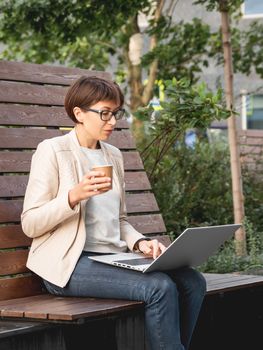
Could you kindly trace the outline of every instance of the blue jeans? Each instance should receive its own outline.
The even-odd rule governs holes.
[[[191,268],[184,268],[172,271],[160,272],[143,273],[128,269],[115,267],[90,260],[88,256],[96,254],[88,252],[83,252],[79,259],[77,264],[69,281],[66,286],[62,288],[44,280],[45,285],[48,291],[52,294],[63,296],[81,296],[105,298],[136,300],[145,302],[145,320],[147,339],[151,350],[184,350],[188,348],[199,313],[206,290],[206,282],[202,275],[197,271]]]

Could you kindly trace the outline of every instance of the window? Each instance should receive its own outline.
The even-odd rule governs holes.
[[[244,17],[247,18],[252,18],[263,17],[263,1],[261,0],[245,0],[242,6],[242,12]]]
[[[242,104],[243,105],[242,112],[242,129],[263,129],[263,94],[261,95],[243,95],[243,99]]]

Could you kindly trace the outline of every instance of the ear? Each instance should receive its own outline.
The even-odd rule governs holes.
[[[74,112],[75,117],[79,123],[83,123],[83,121],[84,115],[82,110],[78,107],[74,107],[73,110],[73,114]]]

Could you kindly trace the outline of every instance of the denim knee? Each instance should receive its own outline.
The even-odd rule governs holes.
[[[178,295],[178,292],[175,284],[172,280],[167,274],[160,272],[154,272],[156,273],[152,273],[151,280],[149,281],[148,288],[147,288],[150,293],[149,298],[153,297],[155,299],[157,295],[158,300],[159,299],[165,297],[165,298],[169,298],[169,296],[173,296]]]
[[[193,274],[192,279],[192,280],[196,289],[197,289],[203,294],[207,293],[206,292],[207,285],[205,277],[204,278],[203,274],[196,270],[192,269],[191,270]]]
[[[186,277],[188,280],[188,284],[195,293],[199,292],[200,295],[205,295],[206,291],[207,285],[206,281],[202,273],[192,268],[188,268],[186,273]]]

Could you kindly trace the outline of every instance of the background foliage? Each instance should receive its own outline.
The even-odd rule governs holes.
[[[168,233],[174,238],[187,227],[228,224],[234,222],[233,214],[232,189],[229,148],[226,142],[211,138],[206,132],[212,119],[223,119],[228,117],[229,113],[224,107],[220,90],[215,94],[210,93],[203,84],[189,86],[189,81],[183,79],[179,81],[173,80],[166,83],[166,91],[167,101],[162,104],[162,108],[156,115],[150,107],[140,109],[138,113],[146,125],[145,136],[138,145],[140,152],[143,157],[145,167],[149,177],[167,228]],[[220,272],[226,272],[249,269],[263,265],[263,257],[261,253],[263,249],[263,185],[262,176],[255,176],[261,172],[243,168],[243,181],[246,217],[243,223],[247,232],[247,255],[243,257],[236,257],[233,240],[228,241],[219,252],[208,259],[206,263],[199,268],[203,271]],[[197,135],[196,142],[189,146],[186,142],[186,133],[190,130],[195,131]]]
[[[98,0],[71,1],[65,0],[0,0],[0,41],[5,44],[5,48],[0,58],[40,63],[58,63],[90,69],[105,70],[114,60],[117,64],[115,71],[115,78],[130,90],[132,96],[136,95],[130,106],[133,112],[139,106],[147,105],[152,95],[154,86],[150,87],[150,91],[142,98],[145,91],[144,81],[153,74],[157,80],[178,79],[184,77],[193,82],[197,81],[204,67],[209,66],[209,59],[215,59],[221,66],[222,62],[222,49],[220,27],[217,32],[213,32],[210,27],[199,19],[195,18],[190,22],[181,21],[176,23],[173,19],[173,15],[176,10],[175,0],[166,1],[170,6],[162,11],[160,18],[155,21],[153,17],[160,0],[114,0],[110,1]],[[235,72],[241,72],[248,75],[254,68],[259,75],[263,77],[263,53],[262,49],[263,27],[254,20],[247,31],[239,29],[238,24],[241,0],[226,1],[222,0],[200,0],[193,3],[204,6],[209,10],[218,10],[221,5],[228,4],[235,15],[235,23],[232,23],[233,41],[233,60]],[[134,34],[140,34],[144,43],[140,62],[133,66],[129,58],[129,48],[130,40]],[[138,24],[138,17],[141,12],[149,17],[147,28],[140,28]],[[150,41],[155,37],[155,46],[151,48]],[[152,70],[154,62],[158,63]],[[174,11],[168,11],[173,7]]]

